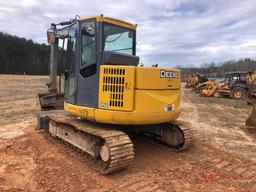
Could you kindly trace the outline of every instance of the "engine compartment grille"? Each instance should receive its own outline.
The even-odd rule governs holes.
[[[135,76],[135,68],[131,66],[118,66],[106,65],[102,65],[101,68],[100,72],[99,101],[99,108],[109,109],[122,110],[130,110],[132,109],[131,102],[133,99],[134,80]]]
[[[103,92],[110,92],[110,97],[109,106],[119,107],[123,107],[124,89],[125,73],[125,69],[113,69],[107,68],[105,69],[104,70],[103,88]],[[116,76],[111,76],[114,75]]]

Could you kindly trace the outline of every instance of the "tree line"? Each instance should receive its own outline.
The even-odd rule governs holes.
[[[48,45],[44,44],[39,44],[27,39],[14,36],[0,32],[0,73],[3,74],[24,74],[22,73],[37,75],[44,75],[48,74],[49,68],[48,70],[49,57],[50,49]]]
[[[50,47],[45,44],[39,44],[27,39],[14,36],[0,32],[0,74],[22,74],[24,73],[34,75],[48,75],[49,71],[48,65],[49,61]],[[235,61],[231,60],[221,63],[213,63],[215,62],[207,63],[203,63],[197,67],[193,66],[185,67],[181,66],[177,66],[177,68],[181,69],[182,77],[184,78],[188,77],[191,73],[199,73],[207,75],[209,77],[223,77],[226,72],[237,71],[256,71],[256,60],[246,58]],[[59,62],[65,63],[66,52],[64,50],[62,60],[60,55]],[[59,70],[57,71],[62,71],[59,64]]]
[[[254,60],[250,58],[244,58],[246,59],[241,59],[236,61],[234,60],[224,61],[226,62],[220,63],[213,63],[215,62],[201,64],[199,67],[196,67],[192,66],[188,67],[176,66],[181,70],[182,76],[182,78],[186,78],[191,74],[195,73],[199,73],[207,76],[208,77],[216,78],[220,77],[224,77],[227,72],[238,71],[256,71],[256,60]]]

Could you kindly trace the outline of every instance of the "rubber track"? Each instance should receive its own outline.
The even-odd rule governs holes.
[[[103,127],[103,125],[97,125],[93,123],[84,120],[80,120],[69,116],[63,115],[53,116],[55,115],[49,115],[49,119],[59,124],[63,124],[71,126],[84,133],[102,138],[109,148],[110,154],[110,159],[107,163],[99,159],[95,159],[94,164],[90,166],[99,173],[104,174],[108,174],[116,172],[125,168],[130,165],[134,158],[134,151],[133,144],[128,135],[122,131],[110,129]]]

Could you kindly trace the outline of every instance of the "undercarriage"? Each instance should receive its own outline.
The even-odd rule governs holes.
[[[129,136],[129,132],[141,133],[168,145],[178,151],[181,151],[188,148],[193,144],[194,138],[194,132],[186,123],[177,121],[172,123],[167,123],[159,125],[153,125],[133,126],[129,128],[128,126],[118,126],[102,124],[98,124],[71,116],[62,111],[49,112],[49,115],[46,111],[37,113],[38,119],[38,128],[44,128],[52,137],[61,141],[86,153],[93,158],[94,165],[92,167],[98,172],[102,174],[109,174],[124,169],[130,165],[135,157],[133,144]]]

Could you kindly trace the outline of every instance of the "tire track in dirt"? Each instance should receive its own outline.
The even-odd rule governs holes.
[[[38,185],[36,189],[43,191],[89,191],[95,189],[100,190],[103,186],[97,181],[103,181],[106,179],[102,176],[100,176],[88,167],[87,167],[80,154],[66,146],[61,143],[55,142],[51,140],[46,139],[43,135],[45,133],[40,133],[36,134],[32,134],[29,138],[29,141],[32,147],[35,154],[35,161],[37,166],[34,172],[34,176]],[[43,148],[42,146],[48,146],[47,148]]]
[[[121,185],[116,188],[117,191],[126,191],[133,192],[137,191],[142,192],[151,192],[155,191],[162,192],[166,191],[172,187],[169,184],[168,188],[164,187],[161,182],[161,178],[156,178],[153,173],[149,177],[148,173],[144,173],[140,172],[140,173],[126,177],[125,181],[123,181]]]
[[[200,140],[201,140],[216,147],[220,147],[222,149],[236,154],[248,159],[252,160],[256,162],[256,138],[252,135],[249,134],[245,128],[246,110],[244,109],[227,106],[222,106],[219,104],[204,104],[192,103],[191,101],[195,100],[199,96],[185,89],[186,93],[183,96],[183,112],[181,115],[181,119],[190,122],[195,129],[196,127]]]
[[[245,167],[251,163],[236,156],[231,156],[223,151],[203,143],[199,141],[195,147],[188,151],[178,154],[166,147],[151,141],[143,140],[144,145],[150,144],[153,151],[149,150],[148,154],[138,154],[133,166],[126,171],[122,176],[113,178],[120,184],[115,188],[109,188],[115,191],[148,191],[152,188],[159,191],[213,191],[218,190],[223,191],[229,187],[237,189],[234,191],[240,191],[245,188],[251,191],[254,181],[253,174],[244,174],[244,172],[253,171],[253,166]],[[158,158],[157,165],[153,165],[156,159]],[[235,171],[239,169],[243,171],[242,173]],[[158,152],[153,152],[157,148],[158,148]],[[148,155],[152,159],[147,159]],[[148,150],[148,149],[143,146],[144,149]],[[135,146],[138,144],[135,141]],[[137,150],[140,153],[142,152]]]
[[[196,124],[200,126],[196,126],[199,134],[199,140],[206,142],[209,146],[205,148],[198,155],[199,161],[202,166],[207,165],[207,169],[213,170],[213,171],[202,173],[206,180],[218,180],[221,176],[224,183],[226,181],[233,182],[249,183],[247,187],[251,187],[253,192],[256,188],[256,177],[255,179],[256,171],[256,161],[255,156],[251,155],[245,155],[241,156],[241,150],[231,148],[222,140],[226,138],[231,138],[228,141],[233,148],[236,143],[241,144],[241,142],[234,140],[237,139],[232,137],[236,136],[239,138],[245,138],[241,145],[246,145],[250,147],[255,147],[254,143],[256,143],[255,139],[242,130],[241,129],[241,123],[239,128],[234,122],[231,123],[233,131],[230,135],[225,129],[225,124],[221,121],[213,116],[210,117],[212,122],[220,122],[221,127],[215,126],[211,126],[211,129],[217,129],[218,134],[214,135],[211,131],[209,133],[209,123],[206,123],[205,114],[201,111],[202,105],[196,104],[191,103],[191,99],[183,98],[185,111],[183,112],[186,114],[181,116],[181,119],[187,121],[191,123],[194,128]],[[218,109],[220,114],[224,117],[229,113],[223,110],[223,107],[216,105],[218,106],[210,106]],[[235,152],[236,155],[231,155],[230,152]],[[215,139],[210,140],[209,137],[215,137]],[[223,139],[218,137],[223,134]],[[217,148],[221,147],[221,150],[217,149]],[[185,97],[190,97],[189,94]],[[210,107],[208,106],[202,106],[205,107]],[[252,151],[250,154],[254,153]]]

